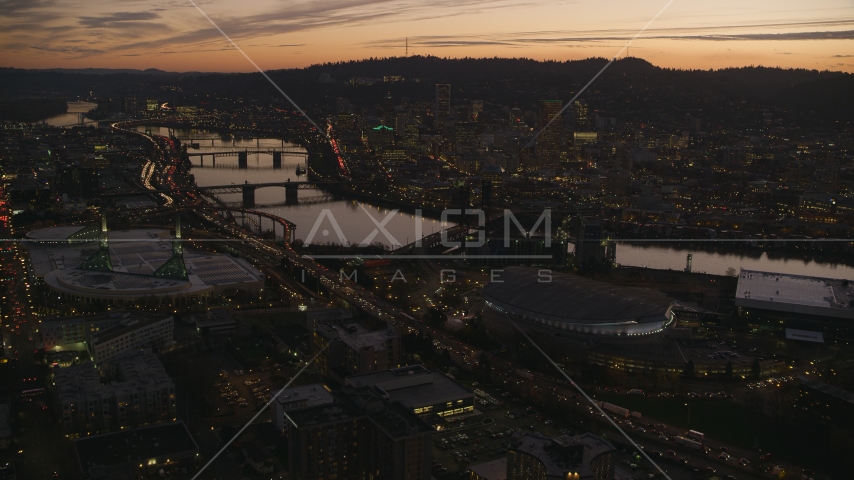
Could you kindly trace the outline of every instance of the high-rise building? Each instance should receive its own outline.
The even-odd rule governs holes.
[[[577,100],[573,106],[573,113],[575,128],[575,130],[585,130],[589,126],[588,109],[586,102],[583,100]]]
[[[332,323],[320,323],[315,327],[313,340],[316,351],[326,348],[317,360],[317,364],[321,375],[335,377],[342,381],[345,376],[371,373],[399,367],[400,363],[400,351],[399,338],[391,327],[383,330],[370,331],[355,323],[336,324]]]
[[[551,163],[559,161],[560,146],[563,130],[563,123],[560,114],[562,107],[562,100],[540,100],[539,105],[539,127],[544,129],[537,140],[537,154],[541,164]]]
[[[474,121],[478,121],[482,120],[481,115],[483,112],[484,104],[483,100],[475,100],[477,99],[471,101],[471,116]]]
[[[435,111],[434,118],[437,130],[441,134],[444,130],[445,121],[450,117],[451,105],[451,86],[448,84],[436,84],[435,101]]]
[[[372,394],[365,395],[341,393],[335,396],[335,401],[284,412],[286,434],[288,438],[288,463],[290,478],[299,479],[372,478],[378,480],[426,480],[430,478],[431,447],[431,436],[435,430],[420,418],[396,402],[391,402]]]

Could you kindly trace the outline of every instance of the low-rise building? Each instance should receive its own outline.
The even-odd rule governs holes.
[[[144,348],[159,350],[171,345],[173,341],[173,330],[174,324],[173,317],[164,315],[145,318],[129,318],[123,319],[115,326],[92,333],[89,348],[91,357],[96,364],[107,363],[127,352],[137,351]]]
[[[117,381],[107,384],[100,383],[100,374],[91,362],[66,368],[54,368],[55,393],[61,416],[61,424],[65,434],[75,436],[83,436],[175,420],[176,412],[175,387],[159,360],[153,353],[147,351],[121,357],[114,360]]]
[[[274,470],[274,463],[272,454],[265,449],[260,447],[253,442],[244,442],[241,449],[248,464],[258,473],[272,473]]]
[[[464,387],[440,371],[426,369],[419,364],[380,372],[347,377],[344,382],[345,390],[373,392],[380,397],[392,402],[398,402],[414,414],[424,417],[432,424],[438,423],[441,419],[474,412],[474,393]]]
[[[75,350],[79,351],[88,350],[87,346],[91,341],[92,335],[117,325],[122,321],[135,319],[142,320],[173,318],[167,315],[137,311],[113,312],[70,317],[48,318],[43,321],[40,328],[45,351]]]
[[[204,316],[195,316],[195,324],[197,333],[204,334],[217,335],[222,334],[227,335],[236,332],[236,321],[233,315],[226,309],[216,309],[208,311]]]
[[[145,476],[155,476],[162,467],[172,465],[192,467],[198,457],[199,448],[182,421],[168,424],[147,427],[78,439],[74,443],[80,468],[84,474],[90,478],[101,478],[109,475],[113,478],[139,478]],[[123,471],[126,476],[119,473],[111,473]]]

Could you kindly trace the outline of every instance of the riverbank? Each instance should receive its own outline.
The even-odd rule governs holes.
[[[14,121],[30,123],[40,121],[61,114],[67,113],[68,109],[67,103],[64,99],[56,98],[30,98],[28,99],[0,100],[0,120],[5,121]]]

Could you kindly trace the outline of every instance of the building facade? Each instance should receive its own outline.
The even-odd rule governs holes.
[[[122,319],[117,325],[92,333],[89,345],[89,350],[91,357],[96,364],[100,364],[111,361],[119,356],[145,348],[159,350],[170,346],[173,341],[173,332],[174,322],[171,316],[162,315],[145,318],[134,318],[130,317]]]
[[[135,319],[143,320],[173,318],[165,315],[136,311],[129,312],[115,312],[71,317],[49,318],[44,320],[40,328],[45,351],[80,350],[88,350],[87,344],[91,343],[92,335],[115,326],[124,320]]]

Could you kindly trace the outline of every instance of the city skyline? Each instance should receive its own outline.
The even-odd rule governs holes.
[[[300,2],[285,6],[267,0],[248,5],[216,0],[198,4],[262,69],[298,68],[320,63],[408,55],[432,55],[442,57],[518,57],[560,61],[613,56],[668,2],[664,1],[622,2],[526,2],[471,0],[425,4],[408,0],[391,0],[371,3],[355,0],[316,3]],[[5,52],[2,66],[21,68],[155,68],[171,71],[249,72],[254,68],[216,31],[189,1],[169,1],[152,5],[141,2],[67,2],[12,0],[0,15],[8,32],[0,42]],[[660,67],[684,69],[712,69],[753,65],[853,72],[854,9],[848,0],[823,0],[811,8],[792,1],[772,2],[765,0],[745,5],[728,0],[712,6],[676,1],[622,55],[642,58]]]

